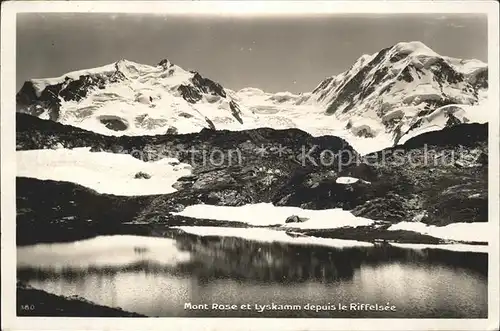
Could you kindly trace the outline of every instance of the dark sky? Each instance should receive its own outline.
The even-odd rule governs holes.
[[[487,62],[487,16],[461,14],[377,15],[330,15],[299,17],[244,17],[174,16],[135,14],[75,13],[24,13],[17,16],[17,89],[28,79],[58,76],[70,71],[94,67],[114,62],[122,58],[141,63],[153,65],[165,57],[185,69],[198,71],[203,75],[221,83],[225,87],[237,90],[244,87],[257,87],[270,92],[284,91],[299,92],[311,91],[323,78],[347,70],[360,55],[373,53],[401,41],[420,40],[440,54],[460,58],[476,58]]]

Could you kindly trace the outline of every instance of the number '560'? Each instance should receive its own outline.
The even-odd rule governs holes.
[[[20,306],[21,310],[30,310],[30,311],[35,309],[35,305],[22,305]]]

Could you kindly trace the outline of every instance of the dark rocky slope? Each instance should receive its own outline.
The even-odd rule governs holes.
[[[198,134],[139,137],[116,137],[104,136],[50,121],[46,121],[24,114],[17,114],[17,150],[59,148],[91,147],[93,151],[106,151],[114,153],[128,153],[144,161],[173,156],[193,166],[193,174],[182,178],[174,185],[179,190],[171,194],[141,197],[120,197],[101,194],[74,184],[23,178],[17,179],[18,239],[22,242],[33,242],[48,223],[57,232],[61,227],[56,223],[63,223],[68,238],[82,233],[99,231],[105,233],[115,233],[121,223],[132,222],[182,224],[182,218],[172,216],[169,212],[182,210],[184,206],[199,203],[236,206],[248,203],[269,202],[287,186],[296,173],[323,168],[327,171],[335,171],[336,167],[325,167],[302,163],[301,150],[316,147],[311,157],[318,158],[322,150],[347,151],[352,155],[358,155],[345,141],[336,137],[323,137],[315,138],[299,130],[293,129],[279,131],[267,128],[238,132],[204,130]],[[209,153],[214,150],[220,150],[227,159],[206,160],[203,156],[203,152]],[[50,230],[46,236],[45,240],[51,240]],[[343,155],[344,164],[348,161]],[[280,154],[280,147],[284,148]]]
[[[276,196],[274,203],[278,205],[290,205],[308,208],[326,208],[341,207],[351,210],[356,215],[393,223],[402,221],[419,220],[427,224],[444,225],[457,222],[484,222],[488,220],[488,128],[486,124],[465,124],[418,136],[401,145],[370,154],[362,158],[361,162],[346,166],[338,173],[332,173],[325,175],[318,171],[297,175],[291,181],[285,191]],[[364,180],[349,185],[337,184],[334,180],[339,176],[351,176]]]

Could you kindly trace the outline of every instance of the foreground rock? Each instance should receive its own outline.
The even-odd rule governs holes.
[[[34,316],[38,317],[42,316],[75,317],[145,317],[142,315],[129,312],[116,308],[109,307],[96,304],[77,297],[65,297],[52,294],[23,285],[18,282],[17,289],[17,316]]]

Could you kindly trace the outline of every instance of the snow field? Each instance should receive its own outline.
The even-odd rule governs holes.
[[[179,163],[177,159],[165,158],[155,162],[144,162],[127,154],[118,154],[102,152],[90,152],[89,148],[61,149],[52,150],[47,149],[41,150],[16,151],[17,165],[17,176],[46,180],[67,181],[93,189],[99,193],[130,196],[164,194],[176,191],[172,186],[181,176],[191,175],[191,165]],[[151,176],[151,179],[135,178],[137,172],[143,172]]]

